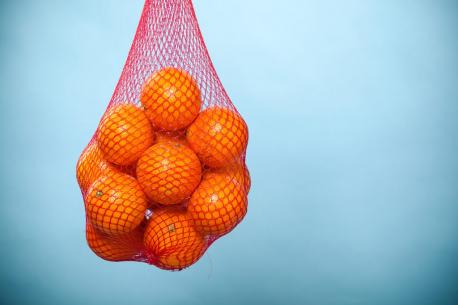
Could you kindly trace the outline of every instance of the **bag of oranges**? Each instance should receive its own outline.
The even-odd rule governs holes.
[[[84,199],[86,214],[86,236],[89,247],[101,258],[111,261],[142,261],[169,270],[179,270],[190,266],[200,258],[212,242],[231,231],[244,217],[247,211],[247,197],[250,187],[250,177],[245,162],[248,134],[247,125],[233,105],[220,82],[209,57],[198,26],[191,0],[146,0],[135,38],[117,87],[93,137],[82,153],[77,164],[77,178]]]

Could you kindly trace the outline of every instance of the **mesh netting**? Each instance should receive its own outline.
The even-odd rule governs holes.
[[[250,187],[250,177],[245,162],[248,133],[247,126],[227,95],[213,67],[200,32],[191,0],[146,0],[137,31],[124,68],[111,100],[92,139],[82,153],[77,165],[77,179],[84,198],[86,213],[86,237],[90,248],[101,258],[111,261],[137,261],[149,263],[168,270],[179,270],[189,266],[198,260],[215,240],[231,231],[244,217],[247,211],[247,197]]]

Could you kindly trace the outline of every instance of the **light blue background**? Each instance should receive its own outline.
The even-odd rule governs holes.
[[[0,304],[240,304],[458,304],[458,41],[458,10],[457,1],[337,0],[232,1],[196,0],[195,7],[206,43],[222,82],[250,127],[248,162],[253,178],[248,217],[228,236],[215,243],[201,261],[186,271],[171,273],[140,263],[108,263],[96,257],[85,244],[83,203],[75,179],[75,162],[90,138],[112,94],[129,49],[143,4],[141,0],[19,1],[0,2],[0,115],[1,139]]]

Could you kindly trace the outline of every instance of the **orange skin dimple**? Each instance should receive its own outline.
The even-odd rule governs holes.
[[[107,234],[119,234],[133,231],[142,221],[148,205],[147,199],[140,186],[136,180],[132,177],[122,173],[115,173],[102,176],[93,183],[89,189],[85,199],[87,217],[94,227]]]
[[[154,213],[149,222],[145,230],[144,239],[144,245],[150,256],[151,263],[155,264],[164,269],[173,270],[177,270],[185,268],[191,265],[199,259],[203,254],[208,246],[203,236],[196,231],[193,225],[192,220],[185,211],[174,207],[172,208],[163,208]]]
[[[110,261],[121,261],[134,260],[141,252],[142,246],[143,232],[138,228],[131,232],[117,236],[111,236],[98,231],[88,222],[86,225],[86,237],[88,245],[95,254],[103,259]]]
[[[102,154],[98,147],[97,147],[96,143],[93,143],[84,150],[79,159],[77,165],[77,180],[83,193],[85,193],[92,183],[103,174],[115,169],[106,161],[102,158]]]
[[[188,211],[194,220],[196,229],[203,234],[207,234],[219,236],[226,234],[234,228],[243,218],[247,211],[247,194],[242,184],[230,174],[226,172],[209,172],[203,175],[202,181],[191,197],[188,206]]]
[[[194,79],[186,72],[177,68],[167,67],[151,75],[145,83],[142,89],[140,100],[145,109],[146,114],[155,128],[161,130],[173,131],[185,128],[195,119],[199,112],[201,105],[200,92]]]
[[[235,162],[243,155],[247,147],[248,135],[248,131],[247,126],[242,117],[238,114],[230,109],[218,107],[213,107],[202,111],[194,122],[190,126],[187,131],[187,140],[190,146],[196,153],[205,165],[214,168],[223,167]]]
[[[170,205],[179,203],[190,196],[201,180],[201,165],[199,159],[191,149],[176,142],[161,142],[152,146],[142,155],[137,164],[137,178],[144,191],[150,199],[164,205]]]
[[[152,127],[144,112],[134,105],[128,104],[116,105],[105,115],[100,124],[96,135],[99,148],[102,152],[106,160],[118,165],[127,166],[135,162],[148,147],[152,145],[154,138]]]

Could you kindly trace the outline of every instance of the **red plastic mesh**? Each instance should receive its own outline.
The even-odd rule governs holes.
[[[198,260],[215,240],[231,231],[244,217],[247,211],[247,197],[251,182],[245,159],[248,136],[247,126],[227,95],[215,71],[201,35],[191,0],[146,0],[134,40],[125,65],[111,100],[94,135],[78,160],[77,179],[81,189],[86,209],[86,237],[90,248],[101,258],[111,261],[134,261],[145,262],[167,270],[182,270]]]

